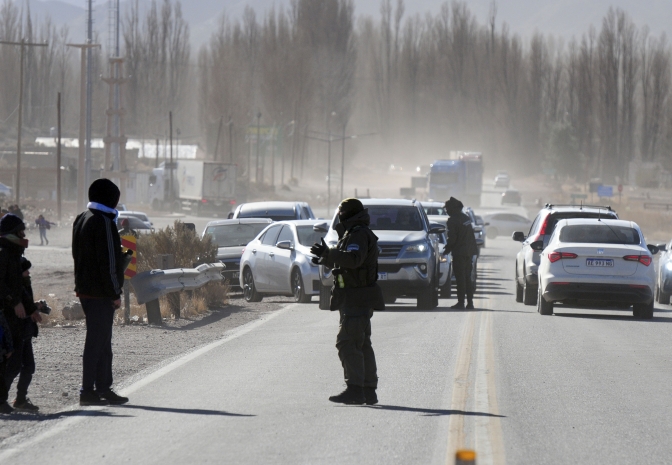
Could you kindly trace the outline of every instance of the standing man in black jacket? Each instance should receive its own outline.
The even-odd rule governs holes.
[[[116,224],[118,213],[116,209],[120,196],[119,188],[109,179],[97,179],[91,185],[88,193],[89,201],[86,211],[78,215],[73,225],[72,249],[75,275],[75,291],[80,300],[85,315],[87,329],[83,357],[83,377],[80,395],[80,406],[94,405],[121,404],[128,402],[128,398],[117,395],[111,388],[113,382],[112,369],[112,330],[115,310],[121,306],[120,298],[124,276],[121,243]]]
[[[343,368],[347,388],[341,394],[328,398],[332,402],[348,404],[362,404],[373,405],[378,402],[376,391],[378,382],[376,361],[371,342],[371,325],[370,320],[374,309],[381,310],[385,308],[381,289],[377,283],[378,237],[369,229],[370,219],[369,214],[358,199],[350,198],[342,201],[339,207],[339,223],[335,228],[339,237],[337,245],[329,248],[324,241],[311,247],[311,253],[316,256],[312,261],[333,269],[334,280],[330,305],[330,310],[340,310],[340,322],[336,345]]]
[[[463,203],[452,197],[444,203],[446,211],[449,216],[447,223],[447,242],[444,249],[444,256],[452,252],[452,266],[456,281],[458,302],[450,308],[465,309],[465,293],[467,300],[466,309],[474,309],[473,298],[474,291],[471,279],[472,269],[472,259],[478,252],[471,220],[467,215],[462,212]]]

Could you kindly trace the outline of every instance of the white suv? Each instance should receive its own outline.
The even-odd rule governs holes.
[[[632,306],[634,318],[649,319],[653,317],[656,274],[652,255],[658,252],[657,246],[647,245],[638,224],[630,221],[603,219],[566,219],[559,222],[546,247],[541,239],[532,243],[531,248],[540,251],[541,260],[538,270],[538,312],[543,315],[552,315],[555,301],[571,304],[586,303],[595,305]]]

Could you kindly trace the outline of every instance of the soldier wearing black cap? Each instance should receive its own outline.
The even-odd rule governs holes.
[[[118,213],[116,209],[120,196],[119,188],[109,179],[97,179],[91,185],[88,192],[89,200],[86,211],[78,215],[73,225],[73,235],[72,248],[75,276],[75,291],[80,300],[85,316],[87,329],[83,357],[83,377],[80,395],[80,406],[92,405],[122,404],[127,402],[128,398],[117,395],[111,388],[113,382],[112,369],[112,331],[115,311],[120,307],[124,270],[121,243],[116,223]]]
[[[369,228],[370,218],[368,212],[358,199],[351,198],[341,201],[338,214],[339,222],[335,227],[339,238],[337,245],[330,248],[323,242],[312,246],[311,253],[316,256],[312,261],[333,269],[334,280],[330,305],[330,310],[340,310],[340,323],[336,346],[343,366],[347,389],[340,394],[329,398],[332,402],[350,404],[363,404],[372,405],[378,402],[376,392],[378,379],[375,356],[371,343],[371,325],[370,320],[374,309],[379,310],[385,309],[381,290],[377,283],[378,238]]]
[[[473,285],[471,280],[473,256],[478,253],[471,220],[467,215],[462,212],[463,203],[452,197],[445,204],[445,209],[449,216],[447,223],[447,242],[444,249],[444,254],[452,253],[452,267],[456,280],[458,302],[450,308],[465,309],[465,293],[467,301],[466,309],[473,309]]]

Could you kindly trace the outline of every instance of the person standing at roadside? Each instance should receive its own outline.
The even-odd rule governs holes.
[[[465,293],[467,302],[466,309],[474,309],[473,300],[474,291],[471,278],[472,270],[472,259],[478,252],[471,220],[463,211],[463,202],[451,197],[445,204],[445,208],[449,218],[447,222],[447,241],[442,254],[446,255],[452,252],[452,267],[456,279],[457,295],[458,302],[451,307],[455,309],[465,309]]]
[[[321,244],[315,243],[311,248],[311,253],[315,256],[312,261],[333,269],[334,283],[332,289],[330,309],[340,311],[340,322],[336,346],[344,371],[346,389],[338,395],[328,397],[331,402],[360,405],[364,404],[373,405],[378,402],[376,391],[378,383],[377,366],[371,340],[371,319],[374,310],[384,310],[385,306],[381,289],[377,283],[378,273],[378,237],[369,229],[370,219],[369,214],[358,199],[349,198],[342,201],[338,209],[339,224],[335,226],[339,239],[336,246],[328,247],[322,238]]]
[[[112,366],[112,334],[114,314],[121,304],[120,298],[124,276],[121,243],[116,224],[118,213],[116,209],[120,196],[119,188],[111,181],[103,178],[95,180],[89,188],[87,210],[78,215],[73,225],[72,253],[74,261],[75,281],[75,291],[80,300],[85,316],[87,329],[83,357],[83,377],[80,395],[80,406],[116,404],[128,403],[128,398],[120,396],[111,389],[113,383]]]
[[[8,403],[8,389],[4,381],[8,359],[10,358],[13,352],[13,342],[11,336],[11,331],[7,322],[4,316],[4,312],[0,311],[0,413],[8,414],[13,412],[13,408]]]
[[[44,245],[45,241],[47,246],[49,243],[46,232],[51,226],[56,224],[51,222],[48,222],[41,213],[35,221],[36,226],[37,225],[39,231],[40,237],[40,241],[41,241],[40,245]]]
[[[24,292],[21,263],[22,256],[28,245],[28,241],[25,237],[25,225],[21,219],[15,215],[7,213],[0,221],[0,298],[3,316],[7,323],[10,339],[13,343],[11,351],[14,352],[11,357],[6,359],[3,376],[0,382],[3,386],[3,391],[8,391],[11,383],[7,376],[21,365],[21,357],[17,357],[16,351],[20,349],[23,337],[24,320],[27,316],[23,301]],[[0,397],[1,408],[6,412],[7,408]]]

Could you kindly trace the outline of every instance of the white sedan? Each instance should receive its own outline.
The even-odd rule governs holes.
[[[529,219],[524,216],[515,213],[505,212],[499,212],[497,213],[488,214],[483,217],[486,224],[486,234],[487,238],[493,239],[499,236],[511,236],[514,231],[528,231],[532,223]]]
[[[658,252],[657,246],[647,245],[637,223],[623,220],[575,219],[565,219],[558,222],[547,246],[543,248],[543,241],[532,242],[531,247],[542,252],[539,268],[538,312],[543,315],[553,315],[554,303],[580,303],[626,307],[633,306],[633,314],[635,318],[649,319],[653,317],[654,305],[655,274],[652,255]]]
[[[313,264],[311,260],[310,247],[325,235],[314,230],[312,226],[325,220],[293,220],[273,223],[259,233],[255,239],[248,243],[243,252],[240,263],[240,285],[243,290],[245,300],[249,302],[260,302],[264,296],[280,295],[293,296],[296,302],[308,303],[313,295],[319,295],[320,284],[317,264]]]

